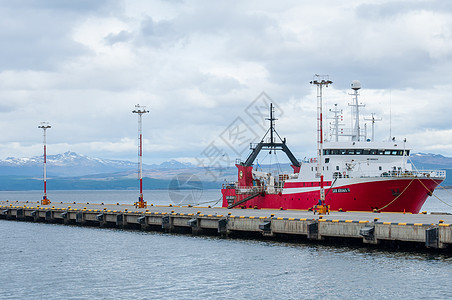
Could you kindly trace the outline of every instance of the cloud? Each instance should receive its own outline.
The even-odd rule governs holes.
[[[133,35],[129,32],[125,30],[123,30],[118,33],[117,34],[113,33],[108,34],[105,38],[105,40],[109,45],[113,45],[117,43],[127,42],[133,38]]]
[[[12,146],[10,154],[5,146],[0,155],[13,156],[17,153],[36,155],[40,153],[41,133],[36,126],[42,121],[51,121],[48,141],[54,146],[48,149],[72,150],[84,154],[110,158],[136,158],[137,118],[131,112],[135,104],[147,105],[151,113],[142,119],[146,143],[145,162],[158,162],[176,157],[195,158],[239,116],[247,121],[245,109],[263,90],[285,111],[277,123],[278,132],[285,137],[298,157],[314,155],[316,137],[316,90],[309,83],[314,73],[329,74],[334,83],[325,92],[325,108],[337,103],[348,112],[350,82],[356,78],[362,81],[361,99],[367,103],[364,114],[375,113],[384,120],[377,124],[377,136],[379,140],[389,138],[389,103],[391,98],[392,132],[399,137],[407,137],[419,151],[437,146],[446,154],[452,154],[444,141],[421,143],[426,131],[440,133],[439,140],[450,129],[448,112],[451,75],[451,6],[443,1],[391,2],[376,2],[360,1],[339,3],[335,1],[310,2],[288,1],[277,3],[257,1],[57,1],[0,1],[0,37],[4,46],[0,50],[3,59],[0,63],[0,127],[7,128],[0,138],[0,144]]]
[[[428,11],[437,13],[450,12],[452,9],[452,5],[450,2],[438,0],[428,1],[422,0],[420,1],[391,1],[376,3],[367,3],[359,4],[356,10],[357,14],[358,15],[366,19],[378,20],[383,19],[396,18],[402,15],[413,12],[424,11]]]
[[[87,54],[87,49],[71,39],[71,32],[78,23],[90,15],[100,11],[108,1],[53,1],[46,0],[42,1],[0,1],[0,40],[2,40],[0,70],[43,70],[54,69],[63,61]]]

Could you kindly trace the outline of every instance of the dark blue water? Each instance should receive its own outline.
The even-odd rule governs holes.
[[[406,252],[400,253],[368,249],[339,248],[292,243],[253,241],[131,231],[21,222],[0,220],[0,299],[171,299],[356,299],[360,298],[383,299],[452,299],[452,257],[440,254]],[[101,198],[102,190],[87,194]]]

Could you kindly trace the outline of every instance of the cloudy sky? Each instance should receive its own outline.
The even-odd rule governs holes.
[[[298,158],[315,155],[316,129],[316,89],[308,83],[314,74],[327,74],[334,83],[325,90],[325,104],[329,109],[336,102],[347,115],[351,80],[359,79],[362,84],[361,99],[366,105],[362,112],[368,117],[372,112],[383,119],[376,124],[376,140],[389,139],[390,110],[393,136],[407,138],[415,152],[429,152],[452,156],[452,123],[451,119],[452,75],[452,4],[448,1],[321,1],[182,1],[145,0],[138,1],[0,0],[0,123],[2,130],[0,137],[0,158],[33,156],[42,154],[42,130],[37,128],[41,121],[48,121],[53,126],[48,132],[48,153],[53,154],[71,151],[95,157],[135,160],[137,155],[137,115],[132,113],[135,104],[146,105],[151,112],[143,117],[144,163],[157,163],[172,159],[186,160],[223,154],[231,159],[248,154],[246,138],[238,142],[230,134],[236,129],[251,140],[265,132],[259,118],[253,118],[253,112],[271,98],[277,107],[277,128]]]

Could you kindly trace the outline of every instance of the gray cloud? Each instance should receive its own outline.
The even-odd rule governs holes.
[[[356,13],[358,17],[368,20],[369,19],[394,18],[407,13],[424,11],[439,12],[439,13],[450,12],[452,9],[452,3],[448,1],[436,0],[419,0],[415,1],[390,1],[378,3],[373,3],[369,4],[365,3],[358,6],[356,10]]]
[[[278,3],[255,1],[154,1],[146,2],[106,1],[0,1],[0,38],[3,42],[0,53],[5,59],[0,62],[0,127],[9,129],[0,139],[0,155],[13,156],[17,154],[5,152],[12,147],[17,151],[34,151],[41,140],[41,133],[32,131],[40,121],[48,120],[54,125],[49,135],[50,149],[74,150],[85,149],[85,154],[113,158],[136,158],[136,116],[130,113],[136,103],[147,105],[151,112],[144,120],[147,159],[157,162],[168,158],[196,156],[228,126],[264,90],[286,111],[277,125],[279,133],[287,137],[297,155],[315,152],[315,87],[308,85],[314,73],[329,74],[334,83],[325,93],[326,103],[339,103],[346,109],[349,98],[347,94],[351,80],[360,79],[363,85],[363,100],[370,102],[365,112],[375,112],[386,119],[378,125],[380,137],[387,136],[389,90],[393,91],[393,123],[398,132],[415,136],[427,128],[439,131],[450,127],[447,121],[448,100],[452,49],[449,17],[452,8],[440,2],[383,2],[371,5],[366,1],[338,4],[334,1],[304,3],[298,1]]]
[[[65,11],[71,13],[88,12],[99,11],[103,9],[107,4],[113,6],[119,1],[99,0],[94,1],[90,0],[80,0],[76,1],[68,0],[14,0],[16,1],[0,0],[0,7],[5,8],[17,10],[32,9],[43,10],[56,11],[60,12]]]
[[[46,70],[53,69],[64,60],[89,54],[89,50],[73,40],[71,35],[75,26],[91,14],[97,13],[103,9],[107,3],[110,8],[114,2],[102,1],[68,1],[64,0],[30,1],[0,1],[0,38],[1,42],[0,53],[2,59],[0,63],[0,70]]]
[[[131,32],[124,30],[123,30],[116,34],[112,33],[111,33],[105,37],[105,40],[107,44],[112,45],[119,43],[127,42],[133,39],[133,35]]]
[[[178,27],[173,20],[169,21],[165,20],[156,22],[153,18],[148,16],[141,23],[140,33],[138,41],[141,45],[145,44],[154,47],[172,46],[184,37],[184,29]]]

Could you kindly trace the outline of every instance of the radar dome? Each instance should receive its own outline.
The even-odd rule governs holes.
[[[351,88],[355,90],[359,90],[361,88],[361,84],[358,80],[354,80],[353,82],[352,80],[351,87]]]

